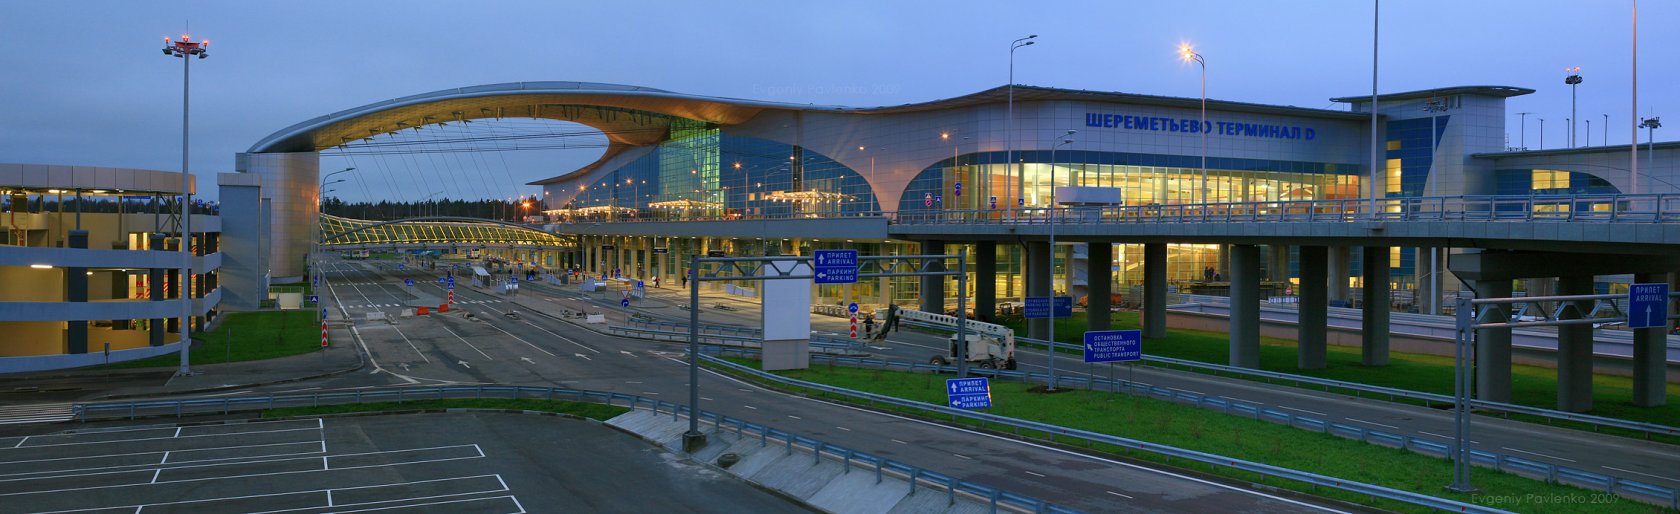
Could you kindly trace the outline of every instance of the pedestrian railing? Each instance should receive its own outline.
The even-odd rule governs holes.
[[[1220,373],[1226,373],[1288,382],[1355,391],[1356,395],[1365,394],[1422,401],[1427,406],[1434,404],[1453,404],[1453,396],[1277,372],[1229,366],[1144,354],[1143,361]],[[1549,421],[1568,421],[1591,425],[1596,430],[1601,427],[1617,428],[1646,434],[1647,439],[1652,435],[1680,436],[1680,427],[1612,418],[1506,403],[1472,399],[1471,404],[1474,408],[1509,414],[1519,414],[1540,417]],[[1047,347],[1047,340],[1017,337],[1016,342],[1042,347]],[[1057,343],[1061,347],[1080,349],[1080,345],[1068,343]]]
[[[669,329],[639,328],[635,326],[609,325],[607,328],[610,334],[619,336],[664,341],[687,342],[690,336],[686,325],[675,325]],[[700,344],[736,347],[758,348],[762,341],[762,336],[755,331],[750,335],[738,335],[703,331],[699,336]],[[863,353],[865,346],[861,341],[813,335],[810,339],[810,346],[816,349],[844,353]]]
[[[1446,510],[1491,512],[1496,510],[1440,498],[1313,474],[1104,434],[952,408],[787,378],[705,355],[708,361],[774,382],[891,405],[907,407],[1014,428],[1038,431],[1048,434],[1154,453],[1170,458],[1183,458],[1212,465],[1294,480],[1306,483]],[[1112,391],[1173,401],[1240,416],[1445,458],[1452,456],[1452,445],[1419,438],[1330,421],[1205,394],[1120,379],[1111,380],[1087,375],[1058,375],[1057,385]],[[1670,508],[1680,508],[1680,490],[1483,450],[1470,450],[1472,464],[1547,482],[1576,486]],[[917,372],[954,373],[956,366],[813,354],[811,361],[866,368],[895,369]],[[1035,383],[1048,383],[1048,373],[987,369],[970,369],[970,374]],[[710,348],[707,353],[753,356],[757,351],[732,348]]]
[[[654,414],[669,413],[674,420],[691,413],[689,406],[640,396],[613,392],[547,387],[482,385],[421,388],[372,389],[304,394],[121,402],[81,403],[73,406],[75,419],[82,422],[106,419],[136,419],[144,417],[178,417],[291,407],[312,407],[373,402],[398,402],[426,400],[495,398],[564,400],[599,403],[651,410]],[[1073,509],[1021,494],[964,480],[894,460],[733,417],[702,410],[699,417],[701,423],[710,423],[718,433],[734,432],[738,438],[757,438],[763,447],[774,443],[783,446],[789,456],[795,451],[810,452],[815,464],[825,458],[842,463],[846,473],[856,470],[875,473],[876,484],[888,476],[908,481],[913,495],[918,488],[941,492],[953,506],[958,496],[988,505],[991,512],[1076,513]]]
[[[1367,199],[1342,199],[1194,204],[1126,205],[1053,208],[901,211],[890,216],[893,223],[908,225],[945,224],[1154,224],[1158,223],[1383,222],[1429,221],[1509,222],[1680,223],[1680,194],[1602,194],[1529,196],[1506,195]]]

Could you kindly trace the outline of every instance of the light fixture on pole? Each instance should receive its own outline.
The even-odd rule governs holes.
[[[1545,150],[1544,141],[1544,133],[1545,135],[1544,126],[1544,118],[1537,117],[1539,124],[1539,150]]]
[[[192,274],[190,189],[192,176],[189,170],[189,119],[190,63],[193,57],[200,59],[207,58],[208,40],[193,42],[189,35],[182,35],[180,41],[174,41],[165,35],[165,45],[162,50],[165,55],[180,58],[183,63],[183,123],[181,195],[180,254],[182,260],[179,278],[176,285],[180,292],[181,308],[180,332],[181,336],[180,361],[176,376],[192,376],[189,364],[190,326],[193,305],[190,285]]]
[[[1579,73],[1580,67],[1565,68],[1565,71],[1569,73],[1564,82],[1571,87],[1571,114],[1568,134],[1569,138],[1568,148],[1574,148],[1576,141],[1576,135],[1574,122],[1578,119],[1576,109],[1576,91],[1578,86],[1583,80]]]
[[[1654,171],[1654,130],[1661,127],[1660,118],[1655,116],[1641,120],[1643,121],[1636,128],[1648,128],[1648,148],[1647,152],[1648,166],[1650,170]],[[1633,146],[1637,146],[1637,142],[1633,141]]]
[[[1608,146],[1609,116],[1608,114],[1603,114],[1604,120],[1603,126],[1604,128],[1604,133],[1603,146]],[[1590,132],[1589,135],[1590,138]]]
[[[1055,334],[1054,299],[1056,295],[1054,289],[1054,273],[1056,256],[1055,243],[1055,231],[1056,221],[1052,217],[1049,221],[1049,248],[1047,260],[1048,272],[1045,279],[1049,281],[1049,291],[1048,300],[1052,313],[1049,319],[1048,346],[1048,373],[1047,390],[1053,392],[1056,388],[1055,361],[1055,351],[1056,345]],[[1069,129],[1064,135],[1065,139],[1053,145],[1050,162],[1050,190],[1049,215],[1054,216],[1056,207],[1055,194],[1056,183],[1055,179],[1056,151],[1062,146],[1071,144],[1075,141],[1069,137],[1077,132]]]
[[[1186,43],[1181,43],[1178,49],[1181,59],[1185,62],[1195,62],[1200,66],[1201,74],[1201,109],[1200,120],[1197,131],[1201,133],[1201,152],[1200,183],[1198,196],[1200,204],[1207,205],[1207,154],[1206,105],[1206,70],[1205,61],[1202,55],[1194,51],[1193,47]]]
[[[1373,218],[1377,216],[1378,187],[1376,178],[1380,167],[1378,151],[1378,135],[1377,131],[1378,111],[1378,49],[1380,22],[1380,0],[1373,0],[1373,39],[1372,88],[1370,111],[1370,194],[1370,214]]]
[[[1013,87],[1015,82],[1013,78],[1013,58],[1015,50],[1023,47],[1032,45],[1038,35],[1034,34],[1012,41],[1009,51],[1009,70],[1007,110],[1005,123],[1006,169],[1006,195],[1010,193],[1016,194],[1018,204],[1021,197],[1017,188],[1024,187],[1024,179],[1021,187],[1014,184],[1013,132],[1012,128],[1013,116]]]
[[[320,246],[320,233],[319,220],[314,225],[314,235],[309,256],[307,260],[307,267],[310,274],[316,277],[323,277],[320,273],[317,260]],[[318,188],[316,213],[318,218],[323,209],[322,200],[325,194],[328,179],[336,175],[356,170],[354,166],[345,169],[329,173],[322,177]],[[341,179],[330,183],[345,182]]]
[[[1519,133],[1520,141],[1519,146],[1521,150],[1527,150],[1526,141],[1526,116],[1534,113],[1530,112],[1519,112]]]

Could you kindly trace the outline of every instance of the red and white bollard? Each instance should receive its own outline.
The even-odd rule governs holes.
[[[447,305],[452,306],[454,302],[454,291],[452,286],[448,291]]]
[[[327,319],[323,316],[321,326],[321,347],[324,348],[328,347],[328,328]]]
[[[852,313],[850,317],[850,337],[854,339],[858,338],[858,319],[856,313]]]

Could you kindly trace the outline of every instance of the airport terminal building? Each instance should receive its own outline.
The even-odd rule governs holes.
[[[591,272],[668,281],[679,279],[688,255],[806,254],[818,248],[859,248],[870,254],[915,254],[919,243],[895,239],[886,231],[839,223],[850,217],[971,216],[975,221],[1024,214],[1015,210],[1076,206],[1163,206],[1208,203],[1289,202],[1492,195],[1596,195],[1631,191],[1625,146],[1536,152],[1511,148],[1505,139],[1505,99],[1534,92],[1517,87],[1467,86],[1382,95],[1378,98],[1377,169],[1372,170],[1371,97],[1336,98],[1347,111],[1208,100],[1203,122],[1201,99],[1019,86],[1001,87],[950,99],[889,107],[859,108],[794,105],[700,97],[633,88],[650,99],[559,119],[614,119],[615,127],[600,127],[613,143],[598,162],[540,183],[557,231],[582,234],[581,255],[570,264]],[[1220,280],[1230,276],[1228,244],[1171,244],[1167,279],[1183,292],[1224,293]],[[1089,289],[1085,272],[1093,256],[1086,243],[1056,245],[1055,291],[1081,296]],[[837,301],[914,302],[918,284],[902,281],[823,289],[820,295]],[[1095,258],[1112,260],[1113,291],[1123,295],[1142,286],[1143,245],[1118,243]],[[996,294],[1002,302],[1023,297],[1025,246],[997,244]],[[1262,245],[1262,278],[1277,295],[1290,292],[1300,273],[1290,246]],[[1391,288],[1409,292],[1428,270],[1429,249],[1401,248],[1389,255]],[[1654,169],[1641,169],[1641,193],[1676,192],[1680,177],[1673,156],[1676,144],[1657,144]],[[1349,283],[1332,287],[1359,290],[1364,263],[1358,252],[1331,256]],[[803,218],[836,219],[828,226],[776,222]],[[1605,209],[1608,205],[1582,201],[1562,208]],[[624,88],[610,85],[573,84],[579,90]]]

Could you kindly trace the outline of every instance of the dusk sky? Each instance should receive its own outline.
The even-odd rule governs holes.
[[[1007,48],[1011,39],[1038,33],[1037,44],[1017,52],[1016,79],[1019,84],[1196,97],[1198,70],[1177,60],[1174,47],[1192,42],[1208,61],[1208,96],[1217,99],[1343,110],[1330,97],[1370,94],[1372,3],[1340,0],[1212,1],[1165,2],[509,2],[354,2],[342,1],[212,2],[158,3],[69,1],[0,3],[0,70],[5,123],[0,125],[0,162],[95,165],[177,170],[180,164],[181,63],[160,53],[164,35],[191,34],[211,39],[211,57],[192,64],[192,168],[213,197],[211,173],[233,171],[233,156],[272,132],[312,117],[385,99],[462,86],[538,80],[590,81],[644,86],[691,94],[817,104],[873,106],[925,101],[970,93],[1007,83]],[[1609,143],[1626,145],[1630,136],[1630,2],[1626,0],[1391,0],[1382,4],[1380,88],[1383,93],[1460,85],[1503,85],[1538,89],[1538,93],[1509,100],[1509,146],[1519,145],[1516,112],[1528,111],[1528,147],[1539,148],[1539,118],[1546,118],[1546,147],[1563,147],[1571,99],[1563,68],[1581,66],[1579,116],[1592,122],[1590,144],[1604,144],[1604,114],[1610,114]],[[1648,0],[1640,4],[1639,113],[1674,118],[1655,138],[1671,141],[1680,121],[1680,2]],[[512,185],[561,174],[595,159],[600,149],[503,152],[500,188],[471,187],[463,176],[432,177],[458,198],[473,191],[530,195],[537,187]],[[345,198],[417,199],[421,189],[392,185],[400,168],[364,166],[362,181],[339,193]],[[322,170],[342,168],[342,158],[327,157]]]

